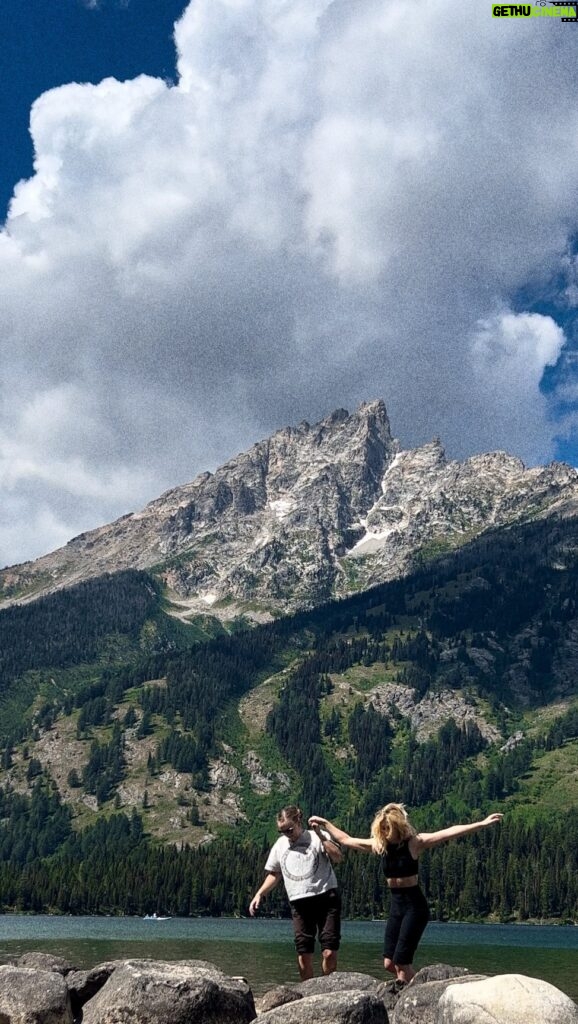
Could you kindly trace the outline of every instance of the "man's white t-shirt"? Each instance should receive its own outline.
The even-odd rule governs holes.
[[[265,867],[265,872],[282,874],[288,898],[291,901],[320,894],[337,887],[337,880],[330,860],[318,835],[314,832],[306,829],[294,843],[290,843],[286,836],[280,836],[270,851]]]

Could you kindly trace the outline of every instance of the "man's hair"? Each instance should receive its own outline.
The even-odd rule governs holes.
[[[301,809],[295,805],[290,805],[283,808],[278,812],[277,821],[288,820],[300,825],[302,824],[303,816]]]

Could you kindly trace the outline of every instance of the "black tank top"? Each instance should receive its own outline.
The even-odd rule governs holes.
[[[418,874],[418,863],[417,859],[413,858],[409,850],[409,838],[399,843],[389,843],[387,849],[383,855],[383,864],[385,876],[389,878],[405,878]]]

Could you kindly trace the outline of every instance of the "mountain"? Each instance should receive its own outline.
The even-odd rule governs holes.
[[[117,572],[0,612],[0,697],[3,737],[0,753],[0,908],[77,913],[243,913],[259,882],[278,807],[294,801],[365,834],[374,809],[390,798],[406,801],[419,827],[429,829],[503,809],[506,818],[499,831],[440,849],[423,860],[422,878],[436,916],[578,919],[577,824],[578,720],[578,520],[554,516],[491,531],[451,552],[425,562],[406,577],[308,611],[210,637],[168,615],[160,585],[144,571]],[[377,861],[351,857],[340,872],[348,914],[378,915],[383,900]],[[285,906],[281,897],[268,905],[278,914]]]
[[[244,614],[258,619],[342,597],[408,572],[417,562],[460,545],[489,528],[551,515],[572,516],[578,512],[578,471],[559,463],[527,470],[519,460],[502,452],[474,456],[463,462],[448,461],[439,440],[407,451],[393,437],[383,401],[362,404],[352,415],[341,408],[317,424],[284,428],[223,465],[214,474],[203,473],[190,483],[168,491],[139,512],[126,515],[112,524],[82,534],[51,555],[0,572],[2,606],[35,598],[103,574],[128,569],[148,570],[160,579],[175,602],[175,612],[182,617],[208,612],[224,620]]]
[[[504,809],[504,828],[434,852],[424,864],[423,880],[437,917],[482,916],[578,920],[578,818],[578,530],[576,470],[560,464],[530,470],[503,452],[477,456],[460,463],[447,460],[438,441],[407,452],[392,438],[384,405],[378,402],[278,433],[222,467],[162,496],[143,510],[72,541],[60,551],[1,573],[5,607],[0,612],[0,909],[81,913],[243,913],[258,884],[279,805],[297,802],[364,833],[375,808],[392,798],[407,802],[419,826],[429,829]],[[376,865],[351,857],[341,872],[348,913],[377,916],[383,899]],[[270,907],[282,913],[283,900],[273,896]]]

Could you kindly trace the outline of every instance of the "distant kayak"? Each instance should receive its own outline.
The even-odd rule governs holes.
[[[155,913],[151,915],[144,915],[143,920],[154,921],[166,921],[172,918],[169,916],[160,916]]]

